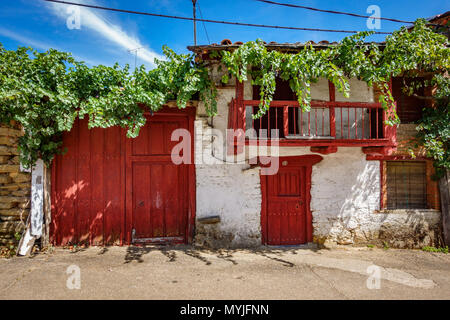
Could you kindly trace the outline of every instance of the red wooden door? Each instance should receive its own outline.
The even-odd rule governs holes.
[[[192,135],[195,110],[189,109],[180,111],[167,108],[160,113],[148,117],[148,123],[141,130],[139,137],[134,139],[127,139],[125,130],[118,127],[103,129],[88,129],[87,120],[76,120],[72,131],[64,134],[63,143],[67,150],[66,155],[58,155],[53,162],[52,173],[52,209],[51,240],[54,245],[82,244],[103,245],[119,245],[131,243],[133,230],[136,242],[159,240],[179,242],[188,242],[191,238],[195,213],[195,173],[194,164],[174,165],[171,160],[171,148],[179,142],[171,142],[171,134],[173,130],[180,128],[188,129]]]
[[[129,226],[131,233],[131,241],[136,243],[159,242],[176,242],[183,243],[187,241],[188,207],[188,196],[189,192],[188,177],[189,166],[184,164],[178,165],[173,164],[171,157],[172,148],[179,142],[171,142],[171,134],[176,129],[189,129],[188,117],[181,115],[161,116],[157,115],[147,117],[148,125],[142,129],[138,138],[127,141],[127,209],[132,222]]]
[[[272,176],[268,176],[267,190],[268,194],[267,198],[268,202],[267,215],[268,238],[266,242],[270,245],[287,245],[302,244],[307,242],[306,233],[305,184],[305,167],[296,167],[288,168],[284,167],[279,169],[278,174]]]
[[[262,243],[270,245],[297,245],[313,241],[312,230],[312,217],[310,209],[310,194],[312,166],[322,160],[322,157],[317,155],[307,155],[305,156],[284,157],[278,158],[280,167],[276,175],[268,176],[261,176],[262,208],[261,216],[262,232]]]

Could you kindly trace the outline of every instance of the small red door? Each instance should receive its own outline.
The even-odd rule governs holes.
[[[176,129],[189,129],[188,117],[184,114],[168,116],[156,115],[147,117],[147,125],[141,131],[137,138],[128,140],[127,145],[127,204],[131,220],[131,241],[135,243],[160,242],[176,242],[183,243],[187,241],[188,205],[188,164],[175,165],[172,161],[171,156],[172,149],[178,142],[171,142],[171,134]]]
[[[280,168],[278,174],[272,176],[268,176],[268,182],[267,186],[268,198],[267,220],[268,228],[268,236],[267,243],[270,245],[289,245],[302,244],[307,242],[306,235],[306,221],[305,198],[305,167],[293,167],[291,168]]]
[[[277,174],[269,176],[261,176],[261,186],[263,199],[262,206],[261,220],[262,224],[262,240],[263,244],[274,245],[297,245],[312,242],[312,218],[310,210],[310,192],[312,165],[322,160],[322,157],[317,155],[307,155],[309,156],[289,157],[285,157],[279,158],[279,169]]]

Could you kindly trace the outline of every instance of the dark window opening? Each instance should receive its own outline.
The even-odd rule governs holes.
[[[387,161],[387,209],[427,209],[427,195],[426,162],[410,161]]]
[[[380,139],[384,138],[383,125],[383,110],[381,109],[368,109],[368,110],[370,117],[370,139]]]
[[[291,101],[296,101],[297,97],[290,87],[289,82],[289,81],[282,80],[281,78],[277,78],[276,81],[276,89],[273,98],[273,100]],[[254,85],[253,88],[253,100],[260,100],[260,86]]]
[[[410,96],[403,92],[402,88],[404,88],[403,77],[397,77],[392,79],[392,90],[393,96],[397,104],[397,113],[402,123],[415,123],[422,118],[422,110],[425,106],[425,101],[414,96]],[[423,86],[414,92],[414,93],[420,96],[424,96],[424,90]],[[413,81],[409,78],[405,78],[405,83],[409,85]],[[414,81],[418,80],[423,82],[425,78],[415,78]]]

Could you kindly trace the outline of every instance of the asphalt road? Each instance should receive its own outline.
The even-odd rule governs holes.
[[[0,299],[221,299],[395,299],[450,299],[450,254],[424,252],[416,250],[373,249],[365,248],[310,249],[293,247],[285,248],[263,248],[255,250],[230,250],[212,251],[200,250],[185,246],[171,247],[131,247],[89,248],[74,252],[62,249],[58,249],[28,257],[16,257],[9,259],[0,259]]]

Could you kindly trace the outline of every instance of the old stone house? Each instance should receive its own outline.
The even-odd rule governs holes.
[[[218,224],[197,223],[196,241],[212,245],[220,245],[224,243],[252,245],[264,244],[277,245],[299,244],[308,242],[345,244],[372,243],[401,247],[418,247],[437,244],[440,240],[440,206],[437,182],[432,180],[433,170],[432,161],[426,158],[423,150],[415,150],[416,158],[412,159],[408,152],[415,133],[415,121],[420,119],[423,101],[403,95],[401,90],[402,79],[393,79],[391,84],[402,124],[396,128],[383,125],[384,114],[379,103],[377,89],[351,78],[351,96],[346,100],[331,84],[322,79],[311,87],[313,101],[311,113],[301,112],[288,85],[280,81],[268,114],[254,121],[250,115],[256,113],[259,102],[258,89],[248,81],[241,84],[234,80],[219,89],[218,117],[210,118],[198,107],[196,127],[204,132],[231,129],[275,129],[279,131],[278,152],[280,169],[275,176],[262,176],[260,166],[250,164],[249,149],[264,142],[249,134],[245,141],[246,163],[237,167],[232,165],[196,165],[197,195],[197,219],[217,215],[222,218]],[[229,50],[240,45],[225,41],[220,45],[190,47],[205,60],[213,50]],[[203,149],[214,155],[215,150],[219,155],[223,145],[206,135],[203,141]],[[271,44],[266,45],[273,50],[299,50],[303,44]],[[315,46],[327,46],[329,43],[320,43]],[[203,151],[203,157],[211,156]]]

